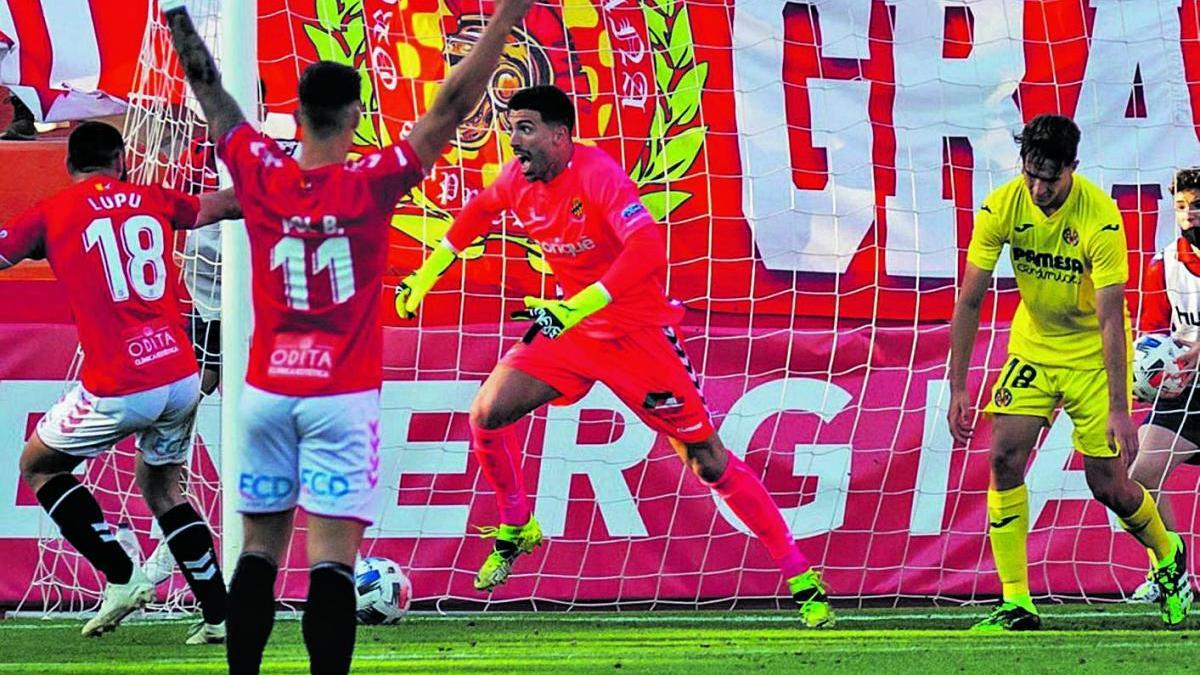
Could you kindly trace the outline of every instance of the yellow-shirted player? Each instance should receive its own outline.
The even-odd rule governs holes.
[[[1137,430],[1130,416],[1129,360],[1131,356],[1129,320],[1123,294],[1128,275],[1127,247],[1120,214],[1114,201],[1096,185],[1074,173],[1080,130],[1068,117],[1042,114],[1027,124],[1018,137],[1023,174],[989,194],[977,215],[968,252],[966,270],[952,322],[950,430],[957,442],[965,444],[972,434],[972,411],[966,381],[983,298],[1004,245],[1008,243],[1021,301],[1012,323],[1008,355],[985,410],[992,417],[991,470],[987,499],[990,543],[1003,589],[1003,601],[975,630],[1035,630],[1042,624],[1029,592],[1026,545],[1029,526],[1028,499],[1023,475],[1041,427],[1049,424],[1060,402],[1075,425],[1074,446],[1084,457],[1085,478],[1096,499],[1117,514],[1124,527],[1161,561],[1154,575],[1165,590],[1159,600],[1162,619],[1169,627],[1182,625],[1191,603],[1183,541],[1165,528],[1157,506],[1145,489],[1127,476],[1122,452],[1137,452]]]

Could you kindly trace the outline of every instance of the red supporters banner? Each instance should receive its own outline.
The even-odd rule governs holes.
[[[897,320],[947,320],[975,203],[1015,172],[1017,150],[1009,135],[1038,113],[1055,112],[1074,116],[1084,130],[1080,171],[1097,181],[1122,204],[1134,259],[1171,239],[1166,190],[1173,169],[1200,159],[1200,0],[1152,0],[1147,4],[1045,0],[948,7],[939,2],[886,3],[881,0],[752,3],[613,0],[606,2],[538,5],[512,39],[489,92],[465,125],[455,146],[396,214],[392,281],[416,266],[422,245],[435,243],[465,200],[488,183],[508,156],[504,100],[517,87],[551,82],[573,94],[579,117],[577,136],[617,156],[641,189],[647,207],[667,225],[672,270],[671,293],[696,310]],[[354,64],[364,73],[364,117],[356,141],[366,149],[398,139],[430,104],[440,82],[478,36],[491,4],[468,0],[412,0],[401,7],[390,0],[259,0],[259,60],[269,111],[287,136],[299,71],[318,58]],[[63,105],[59,120],[84,114],[50,89],[63,86],[103,101],[127,99],[144,27],[145,4],[115,10],[105,0],[47,2],[9,0],[0,6],[0,43],[10,46],[0,62],[0,81],[37,88],[42,113]],[[539,252],[510,218],[466,257],[477,261],[458,283],[479,294],[526,293],[550,286]],[[435,294],[426,313],[434,324],[458,319],[459,300]]]
[[[465,200],[489,182],[509,155],[504,115],[506,91],[550,82],[573,94],[579,117],[577,136],[606,150],[625,165],[651,212],[665,223],[671,262],[670,292],[693,309],[725,313],[911,321],[948,319],[976,204],[991,190],[1016,174],[1017,150],[1011,134],[1039,113],[1073,115],[1084,129],[1080,171],[1103,185],[1124,210],[1136,283],[1144,256],[1170,239],[1170,211],[1163,202],[1173,169],[1199,158],[1200,82],[1186,56],[1198,47],[1198,2],[1159,1],[1140,7],[1069,0],[948,7],[938,2],[886,3],[880,0],[745,3],[614,0],[596,4],[538,5],[511,42],[487,96],[467,122],[456,144],[396,215],[392,262],[397,276],[415,267],[425,247],[437,242]],[[364,0],[363,5],[319,3],[307,18],[298,2],[285,3],[295,14],[272,13],[274,25],[290,16],[300,64],[287,58],[291,48],[283,45],[262,59],[272,112],[291,112],[296,73],[308,59],[331,58],[359,65],[369,83],[358,141],[368,147],[399,137],[432,100],[439,80],[478,35],[486,4],[413,0],[402,13],[387,0]],[[500,321],[497,292],[515,296],[553,287],[537,248],[510,217],[465,257],[472,262],[427,301],[426,323],[451,323],[464,313]]]

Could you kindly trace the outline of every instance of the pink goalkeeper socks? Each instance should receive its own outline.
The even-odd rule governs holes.
[[[502,524],[521,526],[528,522],[530,514],[520,463],[519,445],[514,427],[510,425],[496,430],[486,430],[471,424],[472,447],[485,478],[495,491]]]
[[[799,550],[779,509],[760,480],[741,459],[732,453],[727,453],[727,468],[719,479],[709,485],[766,547],[770,555],[780,567],[785,577],[789,579],[810,569],[810,563]]]

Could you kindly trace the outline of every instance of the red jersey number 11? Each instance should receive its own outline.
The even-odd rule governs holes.
[[[271,270],[282,268],[287,302],[292,309],[306,311],[310,309],[308,285],[310,276],[306,251],[305,240],[297,237],[284,236],[271,250]],[[312,276],[316,276],[328,269],[330,279],[332,300],[334,304],[343,304],[356,293],[349,238],[342,236],[323,240],[312,255]]]

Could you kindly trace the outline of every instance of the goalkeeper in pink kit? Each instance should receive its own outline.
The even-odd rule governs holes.
[[[495,182],[468,203],[439,246],[398,288],[395,307],[402,318],[412,318],[421,300],[462,250],[487,231],[498,214],[511,210],[529,236],[538,242],[567,298],[560,301],[525,297],[525,308],[512,316],[534,322],[523,340],[506,353],[476,395],[469,415],[473,450],[489,483],[495,489],[502,524],[491,533],[496,545],[476,576],[475,588],[487,592],[506,581],[516,558],[541,544],[543,536],[529,506],[520,468],[521,451],[513,423],[544,404],[569,404],[582,398],[597,381],[604,383],[650,427],[667,435],[681,458],[749,526],[781,568],[806,624],[817,628],[834,620],[821,579],[799,550],[779,510],[757,476],[722,444],[712,425],[696,377],[676,328],[684,309],[665,296],[666,250],[656,222],[640,201],[638,191],[619,164],[601,150],[573,143],[574,111],[567,94],[551,85],[520,90],[508,104],[514,159],[505,165]]]

